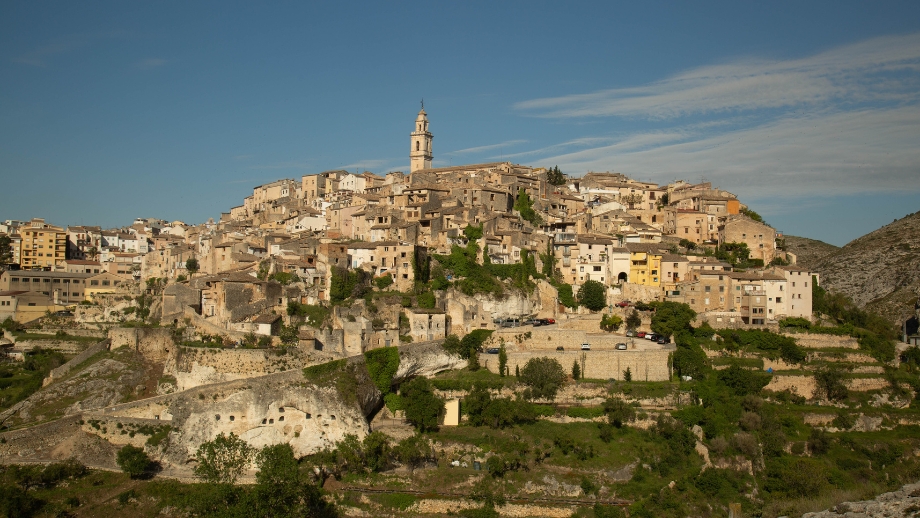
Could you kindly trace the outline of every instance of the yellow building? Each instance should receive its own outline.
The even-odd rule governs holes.
[[[666,254],[659,249],[659,244],[639,243],[626,243],[626,247],[630,253],[630,268],[629,283],[647,286],[660,287],[663,275],[662,268],[662,258]]]
[[[86,300],[91,300],[96,294],[109,294],[113,293],[124,292],[124,289],[120,288],[121,285],[130,281],[129,277],[106,272],[86,278],[86,285],[84,289],[84,296]]]
[[[67,242],[67,234],[65,229],[48,224],[41,218],[34,218],[28,224],[24,224],[20,229],[21,242],[20,247],[20,257],[13,259],[18,261],[22,269],[37,269],[50,270],[57,266],[61,266],[66,258]]]

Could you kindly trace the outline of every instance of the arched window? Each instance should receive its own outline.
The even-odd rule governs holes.
[[[416,151],[419,151],[420,149],[420,142],[418,141],[416,141]]]

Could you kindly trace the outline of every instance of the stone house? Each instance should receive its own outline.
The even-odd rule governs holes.
[[[201,290],[201,314],[216,325],[229,328],[229,324],[238,323],[274,308],[282,309],[284,302],[281,284],[273,281],[261,281],[250,275],[239,273],[227,273],[214,275],[193,279],[190,286]]]
[[[750,259],[762,259],[765,265],[770,263],[775,256],[776,244],[776,231],[772,227],[754,220],[744,215],[733,215],[728,217],[719,228],[719,243],[746,243],[750,251]]]
[[[406,311],[409,322],[410,329],[409,334],[413,339],[414,342],[421,342],[446,338],[446,314],[440,310],[412,308]]]

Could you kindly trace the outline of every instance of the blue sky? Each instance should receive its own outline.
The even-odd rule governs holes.
[[[409,134],[422,97],[430,118],[436,166],[507,159],[532,166],[557,166],[574,177],[589,171],[617,171],[642,180],[704,179],[733,192],[779,230],[840,245],[920,208],[920,2],[526,2],[271,3],[197,2],[0,2],[0,219],[43,217],[56,224],[124,225],[141,216],[198,223],[240,204],[257,184],[339,168],[383,172],[408,168]]]

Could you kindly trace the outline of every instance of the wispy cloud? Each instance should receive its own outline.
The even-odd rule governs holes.
[[[308,169],[313,166],[307,162],[297,161],[288,161],[286,162],[281,162],[268,164],[256,165],[249,167],[251,169],[267,169],[272,170],[295,169]]]
[[[148,58],[143,60],[136,62],[134,66],[139,69],[143,70],[147,70],[151,69],[158,68],[168,63],[167,59],[157,58]]]
[[[920,68],[920,34],[877,38],[841,47],[804,58],[781,61],[776,60],[746,59],[726,64],[698,68],[648,85],[524,101],[514,105],[515,110],[534,116],[557,118],[600,117],[611,116],[656,119],[669,119],[689,115],[821,105],[830,102],[856,103],[885,101],[892,102],[915,101],[920,93],[920,83],[916,75]]]
[[[341,167],[346,170],[351,169],[370,169],[379,168],[391,162],[391,160],[385,159],[369,159],[367,160],[363,160],[342,166]]]
[[[610,134],[584,137],[513,155],[528,155],[545,164],[558,164],[564,171],[578,175],[585,171],[615,171],[663,183],[677,179],[698,180],[703,178],[751,200],[784,200],[772,204],[799,203],[810,198],[877,192],[920,192],[920,84],[920,34],[873,39],[833,49],[808,57],[784,61],[751,59],[690,70],[673,77],[647,85],[527,101],[514,105],[523,114],[576,121],[581,120],[612,121]],[[629,119],[645,119],[640,130],[626,131]]]
[[[497,149],[501,149],[507,147],[513,147],[528,142],[525,140],[515,139],[517,140],[511,140],[500,143],[468,148],[449,152],[444,155],[458,155],[476,153],[480,153]]]
[[[69,53],[89,45],[98,40],[113,38],[123,37],[128,33],[118,30],[102,33],[84,33],[67,35],[57,38],[52,41],[13,58],[13,62],[39,67],[46,67],[51,59],[57,56]]]

